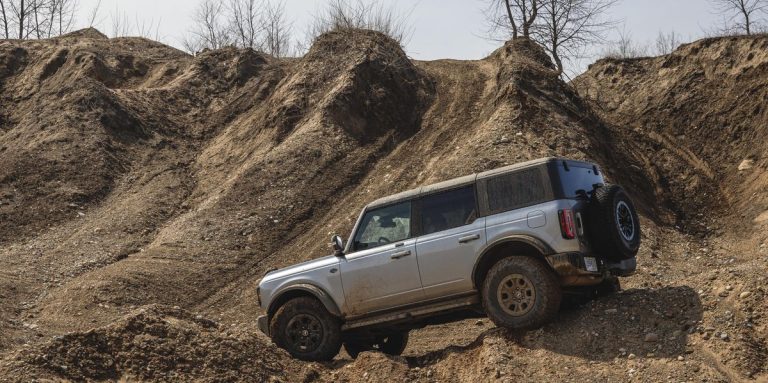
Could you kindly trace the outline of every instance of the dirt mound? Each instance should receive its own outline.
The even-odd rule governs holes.
[[[303,58],[281,60],[255,51],[229,48],[189,56],[173,48],[141,38],[107,39],[91,29],[55,40],[0,42],[0,241],[0,373],[15,380],[47,379],[230,380],[347,381],[405,380],[482,381],[506,377],[522,380],[562,380],[572,377],[603,380],[735,379],[766,376],[765,276],[767,239],[759,212],[766,210],[764,147],[746,144],[764,134],[766,112],[739,88],[763,98],[764,55],[757,51],[764,38],[708,40],[684,47],[671,56],[637,61],[601,61],[576,81],[582,94],[611,98],[587,101],[556,75],[543,49],[522,38],[508,43],[484,60],[412,62],[395,42],[380,33],[355,30],[323,34]],[[256,284],[266,270],[328,254],[330,234],[348,234],[360,208],[370,200],[421,185],[551,154],[598,161],[610,179],[626,186],[641,209],[645,228],[638,275],[626,281],[627,292],[569,312],[543,330],[524,335],[491,330],[488,321],[467,321],[415,331],[404,359],[366,352],[354,362],[343,357],[327,365],[303,364],[290,360],[256,332]],[[708,128],[676,137],[670,127],[685,129],[685,116]],[[146,305],[178,306],[215,319],[219,326],[181,310]],[[725,87],[733,87],[716,104],[708,99]],[[749,227],[750,240],[734,240]],[[712,119],[738,128],[719,129]]]
[[[768,36],[711,38],[684,45],[671,54],[661,57],[625,60],[603,59],[590,66],[589,70],[574,81],[582,94],[596,106],[603,118],[625,134],[634,136],[638,146],[635,151],[642,160],[641,166],[658,188],[655,198],[665,202],[677,215],[677,224],[693,232],[705,235],[718,231],[721,235],[727,226],[750,231],[754,219],[768,207],[768,141],[768,112],[766,105],[768,94]],[[715,214],[699,214],[708,210]]]
[[[295,381],[300,369],[282,351],[267,345],[264,340],[247,333],[219,329],[219,324],[180,309],[158,306],[149,306],[138,309],[108,326],[84,332],[72,333],[57,337],[35,349],[23,350],[0,365],[0,375],[7,377],[17,376],[21,382],[32,376],[50,379],[67,379],[75,381],[93,380],[164,381]]]

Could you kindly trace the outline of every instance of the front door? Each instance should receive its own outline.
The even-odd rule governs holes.
[[[348,312],[353,316],[417,302],[423,299],[423,294],[416,256],[415,241],[412,237],[411,203],[410,201],[373,209],[365,213],[354,235],[351,250],[340,264],[342,281]]]

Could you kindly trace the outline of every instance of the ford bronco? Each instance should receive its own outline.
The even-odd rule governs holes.
[[[640,223],[632,202],[621,186],[606,184],[597,164],[558,158],[544,158],[424,186],[377,200],[364,207],[346,243],[338,236],[332,237],[333,255],[267,273],[259,283],[257,297],[266,314],[258,318],[259,329],[296,358],[315,361],[333,359],[343,345],[349,356],[356,357],[361,351],[374,350],[399,355],[406,347],[409,330],[485,314],[498,326],[514,329],[534,329],[544,324],[558,312],[564,295],[610,291],[618,288],[618,278],[635,273],[636,256],[640,243]]]

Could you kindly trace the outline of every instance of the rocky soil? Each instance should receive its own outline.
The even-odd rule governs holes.
[[[509,42],[481,61],[412,61],[391,39],[371,31],[337,31],[321,36],[302,59],[278,59],[250,50],[223,49],[192,56],[143,38],[109,39],[93,29],[41,41],[0,40],[0,381],[262,381],[303,382],[450,381],[768,381],[768,276],[768,36],[708,39],[683,46],[669,56],[630,60],[600,60],[570,85],[559,80],[543,50],[524,40]],[[347,235],[360,208],[370,200],[420,185],[552,154],[599,162],[611,180],[627,187],[641,210],[644,228],[638,275],[623,280],[624,292],[563,311],[556,321],[535,332],[514,333],[494,328],[488,320],[471,320],[415,331],[402,358],[366,352],[353,361],[344,354],[328,364],[295,362],[257,331],[255,288],[264,271],[327,254],[330,234]]]

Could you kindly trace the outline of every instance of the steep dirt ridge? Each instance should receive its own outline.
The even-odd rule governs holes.
[[[108,39],[92,29],[53,40],[0,42],[0,334],[0,380],[23,381],[33,377],[58,379],[348,381],[626,380],[728,380],[766,377],[765,266],[765,226],[750,220],[765,199],[749,204],[751,190],[764,198],[765,150],[713,139],[708,157],[661,129],[680,113],[647,113],[630,105],[654,105],[667,94],[656,92],[653,66],[667,58],[633,62],[599,62],[575,83],[588,102],[558,78],[542,49],[524,40],[511,41],[484,60],[413,62],[391,39],[370,31],[335,32],[322,36],[303,58],[280,60],[249,50],[223,49],[192,57],[161,44],[138,38]],[[327,365],[297,363],[275,348],[255,329],[257,281],[266,270],[327,254],[330,234],[347,235],[360,207],[372,199],[420,185],[547,155],[558,155],[598,161],[612,180],[627,186],[642,209],[645,228],[638,276],[628,279],[626,292],[562,314],[557,322],[530,334],[512,334],[470,321],[416,331],[404,359],[366,353],[353,363],[343,357]],[[674,74],[690,70],[686,60],[717,45],[740,67],[761,39],[702,41],[676,51],[667,67]],[[731,220],[702,229],[689,220],[712,206]],[[764,109],[737,128],[756,140],[765,131]],[[765,82],[765,57],[755,54],[750,59],[753,83]],[[722,160],[753,159],[749,174],[719,166]],[[678,193],[688,179],[692,191],[713,193],[706,198],[683,198]],[[639,97],[614,114],[610,101],[593,100],[593,94],[619,101]],[[717,81],[737,81],[717,74],[696,95],[718,89]],[[670,87],[681,87],[688,75],[664,76]],[[242,354],[231,362],[194,368],[196,364]],[[733,235],[751,232],[749,244],[735,243]],[[730,208],[750,206],[747,222]],[[627,90],[616,84],[643,84],[645,91]],[[716,199],[717,192],[730,193],[729,205]],[[721,101],[723,108],[738,104],[738,96]],[[633,67],[603,76],[609,66]],[[645,343],[644,337],[653,331],[661,340]],[[711,106],[695,99],[699,112]],[[722,176],[723,183],[704,182]]]
[[[630,130],[641,146],[638,151],[651,178],[663,186],[656,197],[667,204],[677,215],[677,223],[692,232],[705,235],[718,229],[721,234],[726,227],[750,230],[754,220],[768,208],[768,176],[765,171],[768,164],[768,37],[768,36],[711,38],[684,45],[669,55],[653,58],[624,60],[604,59],[592,65],[587,72],[575,80],[576,86],[587,100],[593,103],[606,121],[625,130]],[[738,169],[743,162],[749,164],[749,169]],[[704,211],[711,211],[717,214],[697,214]]]

